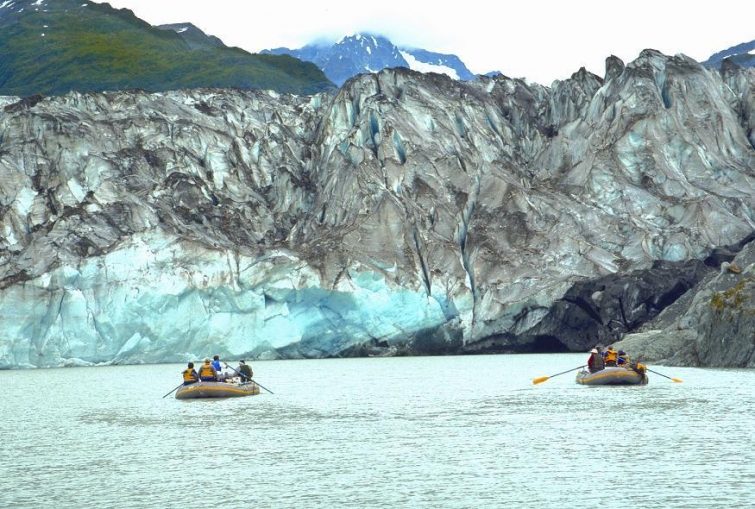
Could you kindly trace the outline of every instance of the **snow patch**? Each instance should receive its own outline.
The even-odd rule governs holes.
[[[38,194],[29,188],[24,187],[20,190],[15,199],[14,205],[20,216],[27,216],[31,209],[33,204],[34,199],[36,196]]]
[[[372,48],[369,46],[366,47],[366,51],[370,56],[372,52]]]
[[[421,62],[410,53],[400,50],[399,52],[407,62],[412,70],[427,73],[431,72],[445,74],[456,80],[460,79],[456,70],[444,65],[429,64],[425,62]]]
[[[7,0],[0,4],[0,9],[2,9],[8,7],[12,7],[14,3],[14,1],[12,0]]]
[[[43,4],[44,0],[38,0],[34,2],[30,5],[38,6],[41,6]]]
[[[189,29],[185,27],[186,28],[183,28],[177,31],[178,34],[186,32]]]

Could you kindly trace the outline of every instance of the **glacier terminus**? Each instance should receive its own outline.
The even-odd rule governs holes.
[[[582,70],[547,87],[501,76],[464,82],[441,75],[394,68],[350,79],[337,91],[302,97],[266,91],[207,89],[154,93],[134,91],[0,99],[0,368],[188,361],[213,353],[266,359],[340,356],[583,350],[634,331],[721,265],[720,249],[740,250],[755,228],[755,70],[729,66],[713,71],[689,58],[646,50],[629,65],[609,57],[604,78]]]

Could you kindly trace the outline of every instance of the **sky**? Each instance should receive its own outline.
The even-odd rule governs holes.
[[[548,85],[555,79],[565,79],[582,66],[599,75],[604,75],[606,57],[613,54],[628,62],[636,58],[644,48],[653,48],[667,54],[683,53],[698,60],[704,60],[717,51],[755,39],[755,1],[728,0],[685,2],[674,0],[631,0],[622,2],[577,0],[523,0],[512,2],[501,0],[465,0],[445,1],[381,0],[370,2],[350,0],[110,0],[114,7],[131,9],[139,17],[152,24],[191,22],[210,35],[217,36],[230,46],[237,46],[251,52],[282,46],[297,48],[318,39],[338,40],[342,36],[364,31],[386,35],[394,44],[458,55],[474,74],[497,70],[511,77],[520,77]]]

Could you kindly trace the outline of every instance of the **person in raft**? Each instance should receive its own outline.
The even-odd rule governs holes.
[[[210,362],[210,358],[205,358],[203,364],[199,370],[199,377],[201,381],[217,381],[217,372]]]
[[[617,366],[625,366],[631,363],[628,354],[622,350],[619,350],[618,353],[617,362]]]
[[[199,380],[199,376],[197,372],[194,368],[194,362],[189,362],[186,369],[182,372],[183,380],[183,385],[189,385],[195,383]]]
[[[588,369],[591,373],[594,373],[603,369],[604,369],[605,365],[604,360],[602,355],[597,348],[593,348],[590,352],[590,356],[587,363]]]
[[[218,355],[214,355],[211,363],[216,372],[217,381],[225,381],[228,375],[223,373],[221,363]]]
[[[617,361],[618,355],[616,351],[614,350],[612,346],[608,346],[607,350],[604,352],[604,356],[605,366],[617,366]]]
[[[240,375],[242,383],[251,381],[253,376],[253,372],[250,366],[245,363],[245,360],[240,360],[239,365],[237,370]]]

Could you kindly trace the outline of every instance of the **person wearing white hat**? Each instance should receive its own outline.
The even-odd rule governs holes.
[[[590,356],[587,362],[588,370],[592,373],[599,371],[605,368],[605,363],[603,357],[597,348],[593,348],[590,352]]]

